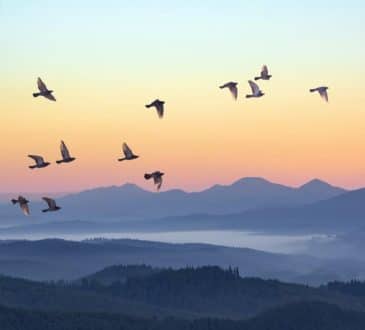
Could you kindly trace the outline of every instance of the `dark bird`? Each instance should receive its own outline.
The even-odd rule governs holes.
[[[57,211],[61,209],[61,207],[57,206],[55,200],[47,197],[43,197],[42,199],[48,204],[48,208],[47,209],[43,209],[42,212],[48,212]]]
[[[327,91],[329,88],[325,86],[320,86],[322,87],[319,87],[311,89],[310,90],[311,93],[316,92],[318,92],[322,99],[324,99],[327,103],[328,101],[328,93]]]
[[[237,87],[238,83],[236,82],[229,82],[227,83],[218,87],[221,89],[228,88],[232,95],[234,99],[237,99],[238,95],[238,89]]]
[[[118,161],[131,160],[139,158],[139,156],[134,154],[127,144],[125,143],[123,143],[123,152],[125,157],[123,158],[119,158]]]
[[[260,89],[258,85],[254,82],[250,80],[248,82],[251,88],[252,92],[252,94],[250,94],[246,95],[246,98],[250,98],[255,97],[255,98],[262,97],[264,94]]]
[[[43,157],[36,155],[29,155],[27,156],[34,160],[36,164],[34,165],[29,166],[30,169],[41,168],[47,167],[51,163],[44,161]]]
[[[157,111],[159,118],[163,118],[164,112],[164,106],[165,102],[158,99],[156,99],[156,100],[149,104],[145,105],[146,109],[147,108],[155,107]]]
[[[38,93],[33,93],[33,97],[43,96],[44,97],[52,101],[56,101],[56,98],[52,95],[53,91],[54,90],[49,90],[43,81],[38,76],[37,83],[39,91]]]
[[[62,160],[57,160],[56,163],[59,164],[64,163],[68,163],[74,161],[76,158],[70,156],[69,150],[68,149],[63,140],[62,142],[61,140],[60,149],[62,157]]]
[[[271,80],[269,79],[273,76],[269,74],[268,67],[265,65],[264,65],[261,70],[260,76],[253,78],[256,80]]]
[[[159,171],[155,171],[155,172],[148,174],[147,172],[144,176],[145,179],[148,180],[152,178],[154,182],[155,185],[157,185],[157,190],[161,190],[160,189],[162,185],[162,181],[163,183],[162,177],[164,174],[164,173]]]
[[[25,198],[23,196],[19,196],[17,199],[13,199],[11,200],[14,205],[18,203],[22,211],[23,211],[24,215],[29,216],[30,214],[29,206],[28,205],[29,201]]]

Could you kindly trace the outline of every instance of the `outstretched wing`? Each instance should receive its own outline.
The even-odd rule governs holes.
[[[159,118],[163,118],[164,112],[164,104],[161,102],[156,103],[155,105]]]
[[[24,215],[29,216],[30,214],[30,212],[29,207],[27,203],[20,203],[20,207],[24,214]]]
[[[264,77],[269,75],[268,69],[267,65],[264,65],[262,68],[261,72],[261,76],[265,76]]]
[[[44,161],[43,157],[36,155],[28,155],[29,158],[33,159],[36,163],[37,165],[41,165],[45,162]]]
[[[228,87],[231,93],[235,100],[236,98],[237,100],[238,94],[238,90],[237,85],[233,84],[230,84]]]
[[[51,199],[52,198],[43,197],[42,199],[47,203],[50,209],[54,209],[56,207],[56,203],[55,200]]]
[[[63,159],[69,159],[70,157],[69,151],[67,147],[64,142],[65,141],[61,141],[60,147],[61,153]]]
[[[153,176],[154,181],[154,185],[155,184],[157,185],[157,189],[160,190],[161,186],[162,186],[163,180],[161,175],[160,175],[157,174]]]
[[[258,85],[254,82],[250,80],[251,81],[248,81],[249,84],[251,88],[252,92],[252,94],[256,95],[257,94],[260,92],[260,89]]]
[[[52,101],[56,101],[56,98],[53,96],[54,95],[50,93],[48,94],[43,95],[44,97]]]
[[[132,151],[126,143],[123,143],[123,152],[126,158],[129,158],[133,156],[133,152]]]
[[[320,89],[318,90],[320,95],[322,98],[323,99],[327,102],[328,102],[328,93],[326,89]]]
[[[40,91],[41,92],[47,92],[48,90],[48,89],[45,84],[42,80],[42,79],[38,77],[37,82],[38,88]]]

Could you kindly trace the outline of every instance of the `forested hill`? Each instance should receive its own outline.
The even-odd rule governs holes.
[[[363,330],[365,326],[365,313],[343,310],[333,305],[316,302],[306,302],[293,304],[268,311],[253,319],[242,321],[221,320],[215,319],[182,320],[171,318],[162,320],[138,318],[104,313],[78,313],[27,311],[0,307],[0,318],[1,330],[108,330],[205,330],[345,330]]]

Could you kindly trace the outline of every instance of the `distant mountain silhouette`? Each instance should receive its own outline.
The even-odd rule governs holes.
[[[251,209],[267,207],[290,206],[303,205],[326,199],[343,194],[346,190],[332,186],[319,180],[313,180],[300,187],[295,188],[273,183],[261,178],[243,178],[228,186],[216,185],[206,190],[190,193],[179,190],[173,190],[157,193],[144,190],[133,184],[92,189],[78,193],[68,195],[57,200],[62,209],[58,214],[43,216],[38,214],[42,206],[38,203],[31,203],[31,222],[40,221],[47,219],[88,220],[99,220],[129,218],[157,218],[169,216],[177,216],[193,214],[219,214],[236,213]],[[20,217],[19,213],[10,205],[2,205],[0,209],[0,215],[3,219],[3,224],[12,224],[16,218]]]

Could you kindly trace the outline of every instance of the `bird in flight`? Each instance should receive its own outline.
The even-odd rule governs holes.
[[[251,98],[256,97],[254,98],[262,97],[264,94],[260,89],[258,85],[254,82],[252,80],[248,81],[248,82],[251,88],[252,92],[252,94],[250,94],[246,95],[246,98]]]
[[[158,99],[157,99],[149,104],[145,105],[146,108],[156,107],[155,108],[157,111],[157,115],[158,113],[159,118],[163,118],[164,112],[164,106],[165,102]]]
[[[148,174],[150,173],[146,173],[144,176],[145,179],[148,180],[152,178],[154,182],[155,185],[157,185],[157,190],[160,190],[163,181],[162,178],[164,174],[164,173],[159,171],[155,171],[155,172]]]
[[[265,65],[264,65],[261,70],[260,76],[253,78],[256,80],[271,80],[269,79],[273,76],[269,74],[268,67]]]
[[[37,83],[39,91],[40,92],[34,93],[33,92],[33,97],[43,96],[44,97],[52,101],[56,101],[56,98],[52,95],[53,91],[54,90],[49,90],[43,81],[38,76]]]
[[[123,150],[122,150],[125,157],[123,158],[119,158],[118,161],[131,160],[139,158],[139,156],[134,154],[133,152],[126,143],[123,143]]]
[[[319,87],[311,89],[310,90],[311,93],[316,92],[318,92],[322,99],[324,99],[327,103],[328,101],[328,91],[327,93],[328,87],[324,86],[320,86],[322,87]]]
[[[42,199],[48,204],[48,208],[47,209],[43,209],[42,212],[48,212],[57,211],[61,209],[61,207],[57,206],[55,200],[47,197],[43,197]]]
[[[51,164],[49,162],[45,162],[43,157],[36,155],[29,155],[27,156],[35,161],[35,165],[33,165],[29,166],[30,169],[41,168],[47,167],[47,166]]]
[[[19,196],[17,199],[13,199],[11,200],[14,205],[18,203],[22,211],[23,211],[24,215],[29,216],[30,214],[29,206],[28,205],[29,201],[25,198],[23,196]]]
[[[236,82],[229,82],[225,84],[224,84],[218,87],[221,89],[228,88],[232,95],[235,100],[237,99],[238,95],[238,89],[237,87],[238,83]]]
[[[62,157],[62,160],[57,160],[56,163],[59,164],[64,163],[68,163],[74,161],[76,158],[70,156],[69,150],[68,149],[63,140],[62,142],[61,140],[60,149]]]

